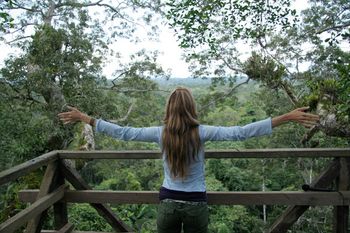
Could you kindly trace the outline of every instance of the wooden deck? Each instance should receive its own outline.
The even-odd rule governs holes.
[[[97,210],[100,215],[109,223],[116,232],[134,232],[129,226],[119,219],[117,215],[106,204],[158,204],[158,192],[150,191],[104,191],[94,190],[85,182],[77,171],[65,159],[157,159],[161,157],[159,151],[92,151],[88,152],[76,151],[52,151],[0,173],[0,186],[43,166],[47,167],[39,190],[23,190],[18,193],[21,201],[31,203],[31,205],[14,216],[0,224],[0,233],[10,233],[27,224],[26,233],[44,232],[49,233],[57,232],[96,233],[85,231],[74,231],[74,226],[69,221],[67,211],[67,203],[88,203]],[[285,158],[289,157],[308,158],[325,157],[334,158],[319,176],[310,184],[310,188],[326,188],[336,181],[337,189],[329,192],[315,191],[302,192],[298,191],[258,192],[208,192],[208,205],[285,205],[289,206],[270,228],[266,233],[282,233],[287,231],[310,206],[334,206],[334,215],[333,232],[342,233],[347,232],[350,200],[350,148],[295,149],[284,149],[248,150],[240,151],[236,150],[214,151],[206,151],[206,158],[222,159],[227,158]],[[41,230],[41,225],[47,209],[53,207],[55,230]],[[75,189],[70,191],[66,183],[70,183]]]

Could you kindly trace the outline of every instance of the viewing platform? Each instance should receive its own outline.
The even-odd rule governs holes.
[[[114,213],[107,204],[159,204],[158,191],[101,191],[92,189],[68,160],[81,159],[161,159],[160,151],[52,151],[4,171],[0,173],[0,186],[27,174],[46,165],[46,169],[39,190],[23,190],[18,193],[20,201],[32,204],[30,206],[0,224],[0,233],[11,233],[26,225],[25,233],[35,233],[39,232],[52,233],[66,233],[70,232],[83,233],[85,231],[74,231],[74,225],[69,222],[68,216],[67,203],[88,203],[111,225],[115,232],[135,232],[118,217],[118,213]],[[334,206],[333,232],[340,233],[348,232],[348,225],[350,198],[350,148],[295,149],[287,148],[285,149],[234,150],[206,151],[206,159],[256,158],[260,159],[269,158],[333,158],[328,165],[310,185],[306,187],[309,191],[271,191],[219,192],[208,192],[208,205],[288,205],[286,209],[274,222],[265,233],[285,233],[310,206]],[[48,230],[42,230],[42,223],[46,216],[45,212],[53,206],[54,229]],[[336,190],[327,190],[332,184],[336,184]],[[74,191],[68,188],[74,186]],[[96,233],[90,231],[84,233]]]

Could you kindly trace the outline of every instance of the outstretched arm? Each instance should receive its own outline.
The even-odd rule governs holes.
[[[72,123],[80,121],[87,123],[96,128],[96,132],[105,134],[120,140],[131,141],[156,142],[160,143],[161,127],[144,127],[140,128],[130,127],[125,127],[99,119],[100,120],[95,120],[95,119],[81,112],[77,109],[73,107],[68,107],[70,111],[57,114],[62,122],[66,124]]]
[[[294,110],[288,113],[275,117],[272,119],[270,118],[263,120],[251,123],[244,126],[233,126],[229,127],[213,126],[203,126],[202,133],[203,137],[203,141],[215,141],[238,140],[244,140],[249,138],[254,137],[271,134],[272,132],[272,128],[291,121],[301,124],[305,127],[309,128],[317,124],[319,120],[319,116],[305,112],[309,107],[302,107]]]
[[[317,124],[319,120],[319,117],[320,116],[305,112],[310,108],[308,107],[301,107],[303,108],[298,108],[290,112],[273,118],[272,121],[272,127],[276,127],[284,123],[292,121],[300,124],[307,128],[310,128]]]
[[[59,113],[58,115],[61,121],[65,124],[73,123],[76,122],[81,121],[86,123],[89,124],[94,127],[96,123],[95,119],[91,117],[86,114],[81,112],[76,108],[68,106],[67,108],[71,111]]]

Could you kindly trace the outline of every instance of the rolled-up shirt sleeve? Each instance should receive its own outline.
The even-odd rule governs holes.
[[[112,137],[120,140],[131,141],[153,142],[160,143],[161,127],[141,127],[143,128],[126,127],[120,126],[116,124],[105,121],[101,119],[97,119],[99,120],[96,120],[96,132],[98,133],[102,133]]]
[[[272,133],[272,125],[271,118],[267,119],[248,124],[244,126],[233,126],[229,127],[215,126],[211,126],[203,125],[201,134],[204,141],[217,141],[240,140],[244,140],[253,137],[268,135]]]

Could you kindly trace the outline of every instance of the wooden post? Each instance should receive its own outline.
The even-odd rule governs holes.
[[[56,230],[58,230],[65,226],[68,222],[68,218],[67,203],[62,201],[55,203],[53,207],[54,211],[54,225]],[[55,178],[53,185],[54,188],[58,187],[66,183],[65,182],[65,181],[63,173],[61,171],[61,162],[58,161],[58,168],[56,173]]]
[[[71,233],[73,231],[74,227],[74,225],[70,223],[68,223],[60,229],[57,233]]]
[[[55,160],[57,160],[58,156],[57,151],[52,151],[50,152],[30,160],[4,171],[0,172],[0,185],[4,184],[10,181],[17,179],[17,178],[29,173],[30,172],[47,164]]]
[[[18,229],[27,222],[40,214],[45,210],[64,197],[66,186],[62,185],[62,186],[58,188],[51,193],[41,198],[25,209],[18,213],[14,216],[4,222],[0,224],[0,233],[9,233],[13,232]]]
[[[347,233],[348,231],[349,206],[334,206],[333,213],[333,233]],[[337,189],[340,191],[349,190],[350,180],[350,159],[346,158],[341,158],[340,161],[340,172],[339,176],[337,180]]]
[[[132,229],[128,226],[114,214],[112,210],[106,205],[105,204],[101,204],[91,203],[90,205],[95,208],[100,215],[105,218],[108,223],[118,232],[132,232]],[[80,190],[90,190],[92,189],[83,179],[80,175],[74,168],[69,165],[67,161],[61,160],[61,166],[62,172],[67,180],[73,185],[75,189]]]
[[[267,229],[267,233],[285,233],[298,219],[309,207],[308,205],[306,206],[295,205],[293,206],[289,206],[283,214],[279,216],[279,217],[272,225],[268,231]],[[310,186],[320,188],[325,188],[331,184],[339,175],[340,165],[339,158],[336,158],[327,168],[327,169],[322,172],[317,179],[314,180]]]
[[[37,196],[37,200],[47,195],[50,191],[55,174],[57,170],[57,162],[55,161],[49,164],[46,169],[40,188],[40,190]],[[44,212],[31,220],[28,223],[25,233],[38,233],[41,231],[41,227],[43,220],[44,219],[46,215],[46,211],[44,211]]]

